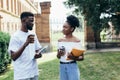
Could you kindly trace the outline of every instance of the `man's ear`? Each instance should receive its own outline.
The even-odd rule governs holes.
[[[26,18],[22,18],[22,20],[20,21],[25,22],[26,20]]]

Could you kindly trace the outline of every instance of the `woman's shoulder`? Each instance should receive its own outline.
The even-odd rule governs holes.
[[[58,39],[58,42],[80,42],[80,39],[76,37],[71,38],[73,39],[67,40],[66,38],[62,38]]]
[[[65,40],[65,38],[62,38],[58,39],[58,42],[64,42]]]
[[[73,41],[76,42],[80,42],[80,39],[76,37],[74,37]]]

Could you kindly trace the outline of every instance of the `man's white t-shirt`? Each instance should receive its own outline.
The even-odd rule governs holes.
[[[17,51],[25,42],[28,36],[28,35],[33,34],[35,35],[35,39],[34,43],[30,43],[25,49],[21,55],[18,59],[15,60],[17,61],[13,61],[14,71],[14,80],[23,79],[33,77],[37,75],[38,75],[38,67],[36,61],[36,59],[34,59],[35,51],[36,50],[37,50],[41,48],[41,46],[37,38],[36,34],[29,31],[28,32],[24,32],[19,30],[20,31],[18,31],[12,36],[10,41],[8,50],[11,55],[10,51],[12,50],[13,51]]]

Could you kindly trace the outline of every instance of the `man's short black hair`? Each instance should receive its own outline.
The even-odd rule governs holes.
[[[72,27],[77,28],[75,27],[79,27],[80,23],[79,25],[79,19],[73,15],[69,15],[68,17],[67,15],[67,21],[71,26]]]
[[[30,16],[34,16],[35,15],[31,12],[22,12],[20,16],[20,18],[21,20],[26,17]]]

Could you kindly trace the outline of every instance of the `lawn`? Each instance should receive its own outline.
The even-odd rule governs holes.
[[[81,80],[120,80],[120,56],[119,58],[120,52],[104,52],[102,53],[93,53],[85,54],[85,57],[84,61],[82,61],[78,62],[78,65],[80,69],[81,75]],[[39,80],[59,80],[59,61],[60,60],[56,59],[54,60],[40,64],[39,65],[39,70],[40,72],[39,76]],[[0,75],[0,80],[13,80],[13,71],[14,70],[10,69],[9,70],[5,72],[6,73]]]
[[[85,59],[84,61],[78,62],[79,67],[81,72],[81,80],[119,80],[120,78],[120,69],[119,65],[120,67],[120,61],[119,63],[120,57],[119,58],[120,52],[109,52],[107,53],[97,53],[87,54],[85,55]],[[55,61],[51,61],[40,65],[42,72],[41,70],[40,80],[59,80],[58,74],[59,68],[58,69],[59,63],[59,61],[57,60],[53,60]],[[46,77],[47,75],[47,79]]]

